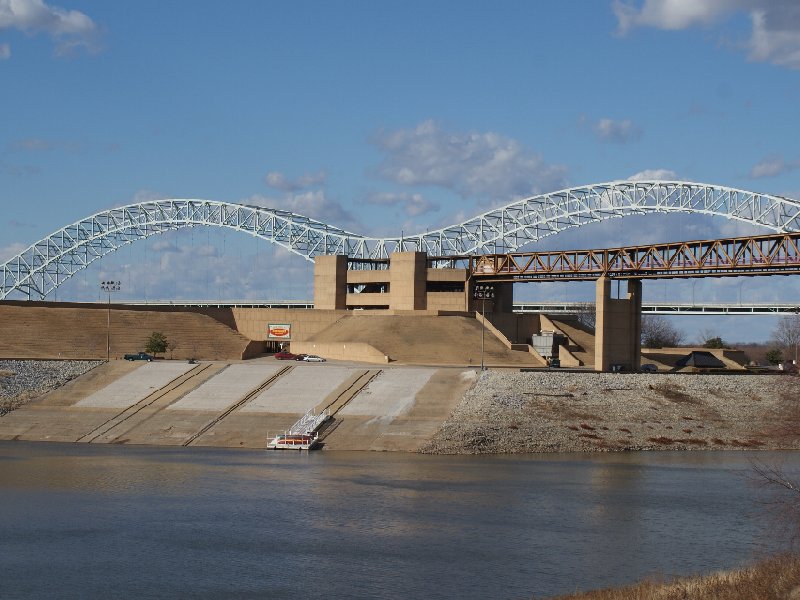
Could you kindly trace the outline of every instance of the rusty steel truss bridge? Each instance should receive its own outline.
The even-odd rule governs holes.
[[[0,299],[44,299],[72,276],[108,254],[141,239],[189,227],[204,226],[225,228],[258,237],[279,245],[311,261],[317,256],[338,254],[357,259],[385,259],[394,251],[425,251],[430,257],[514,252],[523,246],[568,229],[613,218],[654,213],[693,213],[719,216],[764,227],[778,233],[800,232],[800,202],[783,197],[706,184],[676,181],[619,181],[572,188],[522,199],[455,225],[411,236],[377,238],[358,235],[304,216],[272,208],[207,200],[177,199],[151,201],[127,205],[100,212],[66,226],[38,241],[0,265]],[[666,277],[669,271],[661,269],[659,276]]]
[[[691,241],[601,249],[515,253],[470,256],[470,270],[473,277],[482,281],[527,281],[594,280],[604,276],[616,279],[679,278],[800,274],[800,232],[778,234]]]

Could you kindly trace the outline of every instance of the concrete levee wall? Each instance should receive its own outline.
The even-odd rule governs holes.
[[[538,333],[540,329],[540,314],[516,314],[507,312],[487,313],[487,319],[513,343],[524,344],[529,344],[532,335]]]
[[[231,308],[235,327],[239,333],[252,340],[267,341],[268,324],[291,324],[291,342],[302,342],[334,323],[342,317],[353,313],[343,310],[276,309],[260,308]]]
[[[237,359],[248,358],[264,351],[264,342],[251,340],[209,315],[174,307],[129,307],[124,305],[92,303],[28,302],[0,302],[0,356],[7,358],[105,358],[110,344],[110,358],[122,358],[124,354],[143,351],[151,334],[157,332],[164,334],[168,341],[176,346],[164,356],[175,358]]]
[[[544,366],[547,362],[532,346],[526,343],[515,343],[508,339],[499,328],[496,327],[489,319],[484,317],[478,313],[476,316],[476,320],[492,333],[501,343],[511,350],[515,351],[526,352],[539,359]]]
[[[579,367],[584,365],[566,346],[560,345],[558,348],[558,356],[560,363],[562,367]]]
[[[427,310],[439,310],[462,311],[465,309],[464,292],[427,292]]]
[[[369,344],[357,342],[296,342],[292,343],[291,348],[294,353],[316,354],[328,359],[343,360],[348,360],[380,364],[385,364],[390,361],[390,357]]]

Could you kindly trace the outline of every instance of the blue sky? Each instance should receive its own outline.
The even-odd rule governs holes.
[[[5,260],[60,227],[106,208],[152,198],[189,197],[257,203],[305,214],[362,234],[394,235],[447,225],[521,197],[568,186],[630,178],[640,174],[713,183],[800,198],[797,106],[800,101],[800,8],[794,0],[718,0],[426,2],[134,2],[0,0],[0,88],[4,115],[0,127],[0,260]],[[302,259],[246,236],[196,230],[141,242],[102,261],[60,288],[59,299],[97,300],[97,282],[110,276],[124,281],[119,299],[310,299],[312,267]],[[588,226],[547,241],[550,247],[687,239],[751,231],[711,217],[662,215]],[[704,281],[694,285],[699,300],[791,301],[800,295],[800,284],[785,278]],[[772,325],[761,319],[718,319],[706,324],[734,340],[765,339]],[[540,284],[519,289],[519,298],[584,300],[592,294],[587,285]],[[685,281],[645,285],[645,298],[690,301],[693,286]]]

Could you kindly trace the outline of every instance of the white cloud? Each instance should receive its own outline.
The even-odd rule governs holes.
[[[800,5],[794,4],[790,6],[775,7],[771,10],[756,10],[751,13],[753,29],[749,45],[751,59],[758,62],[767,62],[795,69],[800,69]]]
[[[150,248],[154,251],[158,252],[179,253],[182,251],[173,241],[163,239],[153,242]]]
[[[782,156],[768,157],[752,167],[749,174],[750,178],[755,179],[777,176],[800,168],[800,160],[790,161],[786,161]]]
[[[669,181],[673,181],[678,180],[678,176],[674,171],[666,169],[648,169],[637,173],[627,178],[628,181],[650,181],[654,180]]]
[[[11,49],[9,43],[0,44],[0,60],[8,60],[11,56]]]
[[[406,215],[413,217],[418,216],[439,210],[440,206],[424,198],[421,194],[417,193],[410,194],[404,193],[381,192],[370,195],[366,200],[367,203],[386,206],[393,206],[397,205],[401,206]]]
[[[279,198],[272,198],[260,195],[255,195],[243,200],[243,203],[262,207],[288,211],[297,214],[313,218],[322,222],[345,229],[361,228],[361,225],[355,216],[347,210],[337,201],[328,198],[323,190],[315,190],[296,194],[292,194]]]
[[[741,7],[747,3],[739,0],[645,0],[640,9],[634,3],[629,1],[615,0],[612,4],[612,10],[617,18],[620,32],[625,33],[632,28],[646,26],[669,30],[678,30],[698,25],[709,25],[725,15]]]
[[[641,6],[628,0],[613,0],[612,9],[617,18],[619,33],[624,34],[635,27],[651,27],[666,30],[680,30],[698,26],[710,26],[737,12],[745,12],[749,15],[752,27],[750,38],[740,45],[748,50],[750,60],[757,62],[767,62],[794,69],[800,69],[800,4],[795,0],[645,0]]]
[[[13,242],[5,246],[0,247],[0,263],[3,263],[20,253],[29,247],[29,245],[26,245],[20,242]]]
[[[271,188],[289,192],[293,192],[310,187],[324,184],[327,176],[324,171],[310,174],[304,174],[293,181],[288,178],[281,172],[274,171],[269,173],[265,177],[265,183]]]
[[[27,139],[22,139],[15,141],[12,145],[13,149],[17,150],[34,151],[44,151],[52,149],[52,144],[45,140],[37,138],[29,138]]]
[[[409,186],[437,186],[455,191],[463,197],[483,197],[495,201],[507,202],[511,199],[564,187],[566,183],[566,166],[547,164],[540,154],[525,150],[518,141],[494,132],[473,132],[463,133],[446,131],[431,119],[409,130],[383,131],[374,136],[373,142],[385,155],[383,161],[375,170],[378,175],[390,181]]]
[[[0,0],[0,29],[16,29],[28,34],[45,33],[56,42],[56,54],[65,55],[77,49],[94,50],[98,28],[92,19],[82,12],[75,10],[69,10],[47,4],[41,0]],[[4,44],[8,54],[7,59],[10,54],[9,44]]]
[[[145,189],[141,189],[136,191],[130,201],[130,203],[138,203],[154,201],[166,199],[170,197],[162,193],[149,190]]]
[[[605,142],[618,143],[622,144],[639,140],[642,134],[641,128],[629,119],[616,121],[608,118],[602,118],[591,127],[598,141]]]

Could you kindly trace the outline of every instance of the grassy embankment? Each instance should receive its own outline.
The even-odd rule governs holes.
[[[767,560],[745,569],[715,573],[710,575],[678,579],[668,582],[649,580],[625,587],[606,589],[561,596],[550,600],[800,600],[800,555],[784,555]]]

